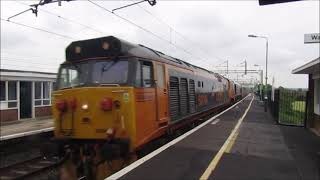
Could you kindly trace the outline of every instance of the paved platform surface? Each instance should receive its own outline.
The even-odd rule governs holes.
[[[17,134],[22,134],[30,132],[32,132],[44,129],[52,128],[53,126],[53,119],[49,118],[51,119],[33,119],[21,121],[18,123],[11,124],[5,125],[1,125],[0,130],[0,137],[11,136]]]
[[[119,179],[134,180],[163,180],[180,179],[178,180],[198,179],[202,176],[229,136],[246,109],[249,110],[239,128],[238,135],[233,137],[234,142],[229,144],[229,149],[225,151],[215,168],[210,174],[208,179],[221,180],[259,180],[263,179],[282,180],[319,180],[319,165],[317,161],[317,152],[320,151],[320,138],[316,136],[305,128],[284,126],[276,125],[272,118],[269,114],[264,112],[263,106],[259,105],[258,101],[254,100],[250,109],[248,107],[252,96],[212,121],[195,132],[136,167],[133,164],[117,174],[122,174]]]

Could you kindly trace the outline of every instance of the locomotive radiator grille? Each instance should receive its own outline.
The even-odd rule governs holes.
[[[188,82],[186,78],[181,78],[180,81],[180,112],[182,116],[187,114],[188,112],[188,108],[189,110],[188,105],[189,107],[188,100]]]
[[[194,80],[190,79],[189,82],[189,112],[191,113],[195,112],[195,102],[196,104],[195,97],[195,85]]]
[[[180,113],[179,108],[179,79],[176,77],[170,77],[170,83],[169,94],[170,112],[170,116],[172,120],[176,120],[178,117]]]

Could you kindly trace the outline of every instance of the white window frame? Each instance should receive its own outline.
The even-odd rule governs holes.
[[[8,85],[9,81],[4,81],[5,83],[5,100],[2,101],[1,99],[0,104],[0,110],[7,110],[14,109],[18,109],[19,105],[18,98],[19,98],[18,93],[19,95],[19,87],[18,85],[19,81],[14,81],[12,82],[16,82],[16,100],[8,100],[8,96],[9,92],[8,94],[9,90],[8,92],[9,88]],[[8,107],[8,103],[11,102],[16,102],[16,107]]]
[[[33,106],[36,107],[44,107],[51,106],[51,102],[52,102],[51,98],[52,88],[52,84],[54,84],[50,81],[35,81],[34,83],[33,98],[34,96],[33,102]],[[35,94],[36,88],[35,83],[36,83],[39,82],[41,83],[41,90],[40,88],[41,97],[40,99],[36,99],[36,95]],[[49,98],[44,98],[43,87],[44,89],[44,83],[49,83]],[[47,100],[49,101],[49,104],[45,105],[44,106],[43,101],[44,101]],[[40,105],[36,105],[35,102],[37,101],[41,101],[41,104]]]

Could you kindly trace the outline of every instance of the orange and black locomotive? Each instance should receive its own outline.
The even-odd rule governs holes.
[[[53,94],[53,111],[55,122],[55,139],[62,144],[64,148],[68,147],[73,155],[97,165],[105,162],[109,163],[118,159],[126,159],[141,149],[150,142],[166,134],[170,134],[176,130],[195,121],[201,117],[219,108],[224,107],[238,100],[241,96],[241,86],[220,75],[144,46],[130,43],[114,37],[111,36],[73,42],[66,48],[66,61],[60,65],[57,81],[56,90]]]

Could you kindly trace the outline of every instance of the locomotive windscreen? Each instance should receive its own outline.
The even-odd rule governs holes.
[[[76,63],[69,63],[61,65],[58,75],[57,89],[61,89],[77,87],[88,86],[94,86],[104,84],[117,84],[121,85],[128,84],[129,74],[130,72],[132,75],[132,72],[136,66],[135,62],[124,59],[119,60],[97,60],[87,61]]]
[[[113,56],[111,57],[118,56],[121,52],[121,41],[118,39],[112,36],[108,36],[108,37],[97,38],[93,39],[78,41],[72,42],[66,49],[66,60],[69,61],[74,61],[91,58],[98,57],[108,57]]]

